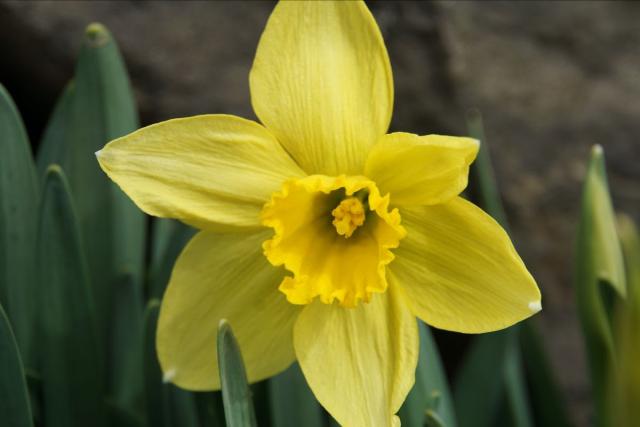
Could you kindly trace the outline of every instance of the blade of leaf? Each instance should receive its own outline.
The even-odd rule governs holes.
[[[531,417],[521,364],[521,357],[518,345],[518,335],[521,325],[516,325],[507,330],[499,331],[493,334],[498,336],[481,335],[474,339],[471,353],[479,359],[466,358],[467,365],[463,369],[466,374],[483,381],[474,384],[463,382],[466,387],[478,387],[477,392],[485,387],[489,388],[490,392],[483,392],[483,397],[479,399],[488,407],[477,404],[466,391],[456,388],[456,394],[464,401],[456,403],[456,410],[466,412],[460,416],[464,421],[459,423],[463,426],[472,425],[482,419],[484,423],[474,425],[489,425],[495,420],[487,416],[495,417],[502,413],[499,408],[505,397],[509,409],[506,413],[511,417],[510,424],[522,427],[529,427]],[[479,153],[471,169],[473,193],[479,204],[485,210],[508,231],[507,219],[499,192],[486,141],[483,122],[480,113],[475,110],[468,113],[467,122],[470,135],[481,142]],[[501,377],[501,381],[495,381],[491,384],[486,383],[485,372],[492,370]],[[491,350],[486,348],[491,343],[505,347]],[[485,357],[492,352],[500,358],[495,361]],[[483,413],[473,413],[472,409]],[[503,368],[496,371],[496,367]],[[477,372],[471,372],[474,368]]]
[[[422,427],[427,421],[427,412],[431,412],[438,420],[448,427],[453,427],[457,424],[451,395],[448,383],[436,343],[428,326],[419,321],[420,345],[420,350],[416,375],[416,383],[408,396],[399,413],[403,426],[416,427]]]
[[[105,419],[105,410],[103,402],[103,373],[104,365],[96,334],[92,293],[78,225],[71,199],[68,185],[61,169],[53,165],[47,172],[41,205],[38,231],[36,268],[39,274],[40,317],[39,330],[41,354],[40,363],[43,383],[44,423],[47,427],[64,426],[102,426]]]
[[[224,407],[227,427],[252,427],[256,426],[255,415],[251,398],[251,392],[248,384],[245,370],[240,350],[229,324],[226,320],[221,320],[218,327],[217,346],[219,369]]]
[[[616,221],[618,233],[622,247],[622,251],[624,260],[627,284],[628,299],[629,303],[640,310],[640,236],[637,228],[632,219],[628,216],[623,214],[619,214]]]
[[[65,107],[61,106],[62,113],[68,108],[69,119],[59,121],[68,125],[63,131],[65,145],[59,162],[68,175],[86,248],[92,284],[95,290],[97,317],[100,336],[105,345],[108,341],[108,324],[110,323],[114,284],[123,270],[129,271],[140,286],[142,282],[145,230],[145,216],[107,177],[99,168],[94,153],[99,150],[110,140],[135,130],[139,125],[126,71],[117,46],[108,30],[99,24],[90,24],[86,31],[86,35],[75,70],[74,83],[71,91],[69,105]]]
[[[542,344],[536,330],[530,327],[530,323],[525,323],[520,331],[520,339],[524,364],[530,389],[531,403],[535,421],[535,425],[544,426],[567,427],[572,425],[568,413],[564,397],[561,393],[558,385],[555,380]]]
[[[143,383],[141,347],[143,323],[143,305],[142,290],[131,273],[124,273],[114,285],[114,313],[113,320],[110,326],[110,353],[108,371],[109,389],[112,393],[113,404],[124,414],[131,413],[136,414],[142,411]]]
[[[170,277],[173,266],[178,256],[186,244],[195,233],[194,229],[178,221],[172,219],[158,218],[153,218],[151,263],[149,277],[149,298],[162,298]]]
[[[63,92],[57,101],[52,114],[47,124],[40,143],[36,157],[36,165],[39,178],[44,178],[46,170],[51,164],[56,164],[61,163],[66,156],[65,149],[65,141],[69,132],[69,122],[71,115],[71,109],[73,104],[74,86],[73,80],[66,85]]]
[[[11,98],[2,85],[0,85],[0,302],[5,306],[14,330],[24,363],[29,369],[34,366],[34,358],[32,348],[35,344],[33,335],[36,312],[32,258],[35,248],[36,217],[38,198],[38,186],[29,142],[21,119]]]
[[[623,299],[626,293],[624,265],[615,226],[613,210],[607,183],[603,152],[600,146],[592,148],[591,157],[583,191],[581,215],[578,231],[576,269],[576,298],[586,346],[591,375],[592,390],[596,411],[596,425],[602,426],[606,425],[607,413],[607,386],[615,361],[615,351],[609,305],[605,298],[612,299],[616,295]]]
[[[1,304],[0,306],[0,419],[4,427],[30,427],[33,425],[24,371],[22,363],[13,332],[8,319]]]
[[[148,302],[145,312],[143,334],[144,338],[143,343],[144,397],[147,425],[157,427],[200,427],[198,410],[193,393],[182,390],[163,380],[161,369],[157,357],[155,339],[160,306],[160,302],[154,299]],[[214,427],[218,424],[211,424],[206,426]]]
[[[307,384],[298,363],[294,363],[291,367],[268,381],[268,385],[271,419],[272,426],[277,427],[295,427],[303,425],[310,427],[319,427],[324,426],[323,411]]]

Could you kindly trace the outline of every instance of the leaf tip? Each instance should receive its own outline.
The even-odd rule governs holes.
[[[104,45],[108,43],[110,39],[110,35],[108,31],[105,26],[100,23],[95,22],[88,25],[85,31],[87,41],[91,47],[99,47]]]

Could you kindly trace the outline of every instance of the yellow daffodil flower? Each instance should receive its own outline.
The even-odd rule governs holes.
[[[380,426],[398,423],[395,415],[413,384],[418,352],[417,317],[438,328],[478,334],[507,327],[541,310],[539,290],[504,231],[491,217],[459,195],[466,185],[469,166],[478,152],[478,142],[469,138],[387,132],[393,105],[393,80],[387,52],[378,27],[363,2],[280,2],[275,8],[262,35],[249,78],[252,105],[262,124],[230,115],[205,115],[166,121],[142,129],[108,144],[97,154],[101,167],[147,214],[176,218],[201,230],[179,256],[162,303],[157,336],[157,351],[166,379],[190,390],[212,390],[220,388],[216,359],[216,328],[220,319],[228,319],[238,339],[251,382],[277,374],[297,359],[315,396],[336,420],[346,426]]]

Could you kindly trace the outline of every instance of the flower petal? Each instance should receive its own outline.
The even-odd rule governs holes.
[[[451,199],[461,193],[467,185],[469,167],[475,158],[479,148],[479,141],[470,138],[436,135],[419,136],[407,133],[393,133],[384,136],[372,149],[366,162],[365,175],[376,182],[383,194],[390,193],[393,205],[402,206],[439,204]]]
[[[307,381],[318,400],[341,425],[352,426],[390,426],[393,422],[393,414],[397,412],[414,383],[418,351],[418,336],[416,319],[410,311],[400,288],[390,287],[387,293],[374,295],[370,303],[361,304],[354,308],[344,308],[337,305],[327,305],[317,301],[307,306],[300,315],[294,329],[294,343],[297,357]]]
[[[481,333],[505,328],[530,316],[540,310],[540,292],[534,280],[519,257],[506,233],[490,216],[468,201],[458,197],[443,205],[402,209],[401,214],[408,234],[396,251],[396,258],[390,266],[393,281],[399,283],[405,290],[416,315],[427,323],[438,328],[467,333]]]
[[[285,296],[276,289],[284,275],[282,270],[271,266],[262,254],[261,242],[268,238],[269,232],[264,231],[257,233],[239,233],[221,234],[201,231],[192,239],[178,259],[161,306],[157,337],[157,350],[164,376],[181,387],[193,390],[213,390],[221,388],[217,366],[216,337],[219,320],[223,318],[228,320],[238,341],[246,367],[248,377],[251,382],[263,379],[282,371],[295,360],[292,342],[292,327],[301,308],[288,303]]]
[[[303,173],[270,133],[258,123],[233,116],[221,115],[205,115],[171,120],[146,127],[109,143],[97,155],[102,168],[143,211],[155,216],[176,218],[202,229],[221,230],[229,226],[240,227],[256,227],[260,225],[260,210],[272,192],[278,190],[286,178],[303,176]]]
[[[261,37],[250,77],[251,97],[255,112],[265,126],[272,132],[308,174],[321,173],[329,175],[362,173],[367,151],[387,130],[391,117],[393,101],[393,80],[387,52],[377,24],[363,2],[303,1],[283,1],[276,6]]]

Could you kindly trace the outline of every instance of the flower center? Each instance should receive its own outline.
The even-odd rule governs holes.
[[[301,179],[286,182],[280,191],[273,194],[271,200],[265,204],[262,213],[263,224],[274,229],[274,236],[263,244],[264,254],[274,266],[283,266],[292,274],[282,280],[279,289],[292,304],[308,304],[318,297],[322,303],[330,304],[337,300],[343,307],[355,307],[359,301],[369,302],[373,293],[383,293],[387,287],[385,267],[394,259],[390,249],[397,247],[405,233],[398,210],[389,210],[389,195],[382,197],[373,182],[362,176],[337,176],[312,175]]]
[[[349,197],[342,200],[340,203],[331,213],[334,218],[332,222],[338,234],[339,234],[347,238],[351,237],[353,233],[356,229],[364,224],[365,220],[365,208],[360,198],[356,197]]]

